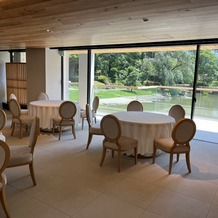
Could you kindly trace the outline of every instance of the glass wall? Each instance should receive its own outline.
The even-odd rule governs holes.
[[[196,100],[194,118],[195,121],[199,130],[205,130],[218,133],[217,123],[218,125],[218,54],[217,45],[203,46],[203,44],[200,48],[200,52],[198,64],[198,76],[197,83]]]
[[[100,99],[99,114],[105,115],[104,114],[126,109],[127,104],[132,100],[138,100],[143,103],[144,111],[150,111],[167,114],[171,106],[175,104],[180,104],[185,108],[187,117],[190,117],[191,111],[192,92],[193,86],[195,62],[196,50],[196,46],[190,46],[176,47],[147,48],[118,50],[96,51],[95,60],[95,95],[99,95]]]
[[[69,52],[68,54],[69,60],[69,80],[68,87],[69,99],[74,101],[78,101],[78,92],[79,74],[79,54]]]
[[[186,117],[191,117],[191,112],[193,92],[194,75],[195,69],[197,46],[167,46],[163,47],[128,49],[92,50],[95,55],[94,86],[94,94],[100,97],[100,103],[98,113],[99,118],[106,114],[124,110],[126,110],[127,104],[133,100],[138,100],[143,103],[144,111],[149,111],[167,114],[171,106],[175,104],[181,104],[185,109],[186,113]],[[217,132],[218,112],[218,53],[216,49],[216,45],[208,47],[202,45],[200,48],[200,54],[198,64],[198,74],[196,88],[196,103],[194,109],[193,117],[197,124],[198,130],[207,130]],[[69,75],[70,80],[69,83],[70,95],[69,99],[74,100],[78,100],[78,92],[82,91],[78,89],[78,67],[78,54],[73,53],[70,57],[69,66],[70,70]]]

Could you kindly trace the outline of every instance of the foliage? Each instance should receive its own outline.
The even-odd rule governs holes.
[[[95,55],[95,81],[103,82],[105,84],[111,84],[129,86],[159,85],[172,86],[181,84],[192,86],[194,78],[195,62],[195,51],[190,51],[183,50],[179,51],[172,51],[150,52],[138,52],[116,53],[99,53]],[[216,85],[218,80],[218,59],[216,53],[212,50],[201,50],[198,68],[198,86],[205,86]],[[70,70],[69,79],[74,82],[78,82],[78,55],[70,54],[69,65]],[[172,94],[174,94],[172,90]]]

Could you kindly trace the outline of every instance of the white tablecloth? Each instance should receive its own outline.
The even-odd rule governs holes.
[[[153,143],[154,139],[171,136],[171,132],[175,123],[175,119],[171,117],[163,114],[161,114],[146,112],[124,111],[126,112],[119,112],[112,114],[114,115],[120,120],[122,132],[122,135],[134,138],[138,140],[138,154],[140,154],[146,156],[152,156],[153,152]]]
[[[55,117],[59,116],[59,106],[65,101],[61,100],[43,100],[41,101],[36,101],[30,102],[29,107],[29,114],[32,115],[39,117],[40,121],[40,128],[45,129],[51,129],[53,125],[52,122],[53,117]],[[76,126],[79,123],[80,119],[80,107],[78,102],[73,102],[75,103],[77,107],[77,111],[75,117],[74,117]]]

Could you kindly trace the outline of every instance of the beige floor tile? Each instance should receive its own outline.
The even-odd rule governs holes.
[[[90,218],[99,217],[110,218],[114,217],[125,218],[129,218],[138,217],[143,213],[143,209],[140,208],[121,200],[105,195],[101,194],[103,195],[95,199],[83,208],[78,211],[74,216],[74,218]]]
[[[207,218],[217,218],[218,216],[218,206],[216,205],[212,205],[212,206],[209,211]]]
[[[205,202],[194,199],[181,194],[176,193],[171,191],[165,191],[159,195],[151,204],[147,209],[148,210],[152,212],[160,215],[164,217],[171,218],[206,218],[207,215],[210,207],[210,204]]]
[[[179,175],[176,177],[168,184],[167,189],[171,190],[175,192],[183,194],[196,199],[210,203],[212,203],[214,197],[217,190],[217,185],[207,181],[203,180],[197,180],[189,179],[189,175],[191,174],[187,174],[186,178]]]
[[[99,166],[102,150],[102,136],[93,136],[93,139],[88,150],[86,150],[87,136],[88,138],[87,125],[82,131],[79,125],[76,129],[77,138],[73,139],[70,131],[64,131],[59,142],[57,133],[53,136],[50,132],[43,132],[39,135],[35,151],[34,158],[35,173],[37,182],[37,186],[33,186],[28,167],[26,166],[8,169],[5,171],[8,178],[7,193],[7,197],[12,218],[84,218],[94,218],[98,217],[111,218],[111,217],[156,218],[218,218],[218,145],[199,141],[193,140],[191,144],[191,159],[192,173],[188,173],[184,156],[181,156],[180,161],[173,164],[172,174],[168,176],[169,155],[163,153],[156,158],[155,164],[152,164],[152,158],[143,158],[138,160],[138,164],[134,165],[133,158],[126,156],[122,156],[121,173],[117,173],[117,163],[116,154],[114,158],[108,153],[102,168]],[[29,139],[27,135],[20,140],[18,134],[12,137],[10,135],[11,131],[9,120],[7,126],[4,130],[8,144],[28,144]],[[4,218],[4,213],[0,207],[0,217]]]
[[[136,180],[132,178],[123,178],[122,180],[109,189],[106,193],[111,196],[113,196],[121,200],[126,201],[132,204],[142,208],[146,209],[147,207],[151,202],[153,200],[158,196],[163,189],[158,186],[153,185],[145,183],[146,182]]]

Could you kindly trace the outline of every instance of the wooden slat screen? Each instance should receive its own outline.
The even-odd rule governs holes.
[[[22,105],[27,105],[27,80],[26,63],[6,63],[6,71],[7,89],[7,99],[9,102],[9,97],[12,93],[16,95],[18,102]]]

